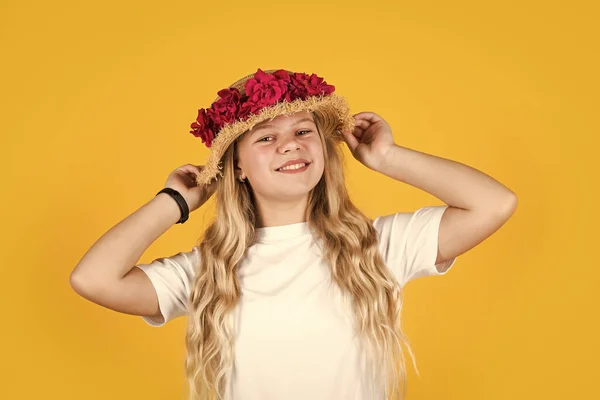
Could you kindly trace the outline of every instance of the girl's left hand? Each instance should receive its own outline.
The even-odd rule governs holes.
[[[395,145],[394,140],[390,126],[383,118],[376,114],[371,112],[362,112],[354,115],[356,122],[354,129],[351,131],[341,131],[342,135],[352,154],[355,158],[370,169],[377,170],[379,164],[383,162],[387,151]]]

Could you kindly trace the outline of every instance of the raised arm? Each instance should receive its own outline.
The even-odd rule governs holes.
[[[148,276],[140,269],[134,268],[142,255],[151,244],[180,219],[181,213],[176,201],[169,194],[161,193],[113,227],[98,239],[78,263],[70,275],[70,283],[75,292],[92,302],[116,311],[129,314],[143,316],[160,317],[160,313],[157,294]],[[198,208],[207,201],[216,189],[216,183],[206,187],[195,186],[194,177],[203,167],[187,164],[171,172],[165,186],[179,191],[186,201],[191,212]]]

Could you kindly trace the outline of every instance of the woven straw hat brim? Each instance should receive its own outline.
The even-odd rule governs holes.
[[[221,159],[226,150],[239,136],[259,123],[284,114],[291,114],[302,111],[311,112],[317,110],[321,112],[330,114],[333,119],[339,121],[337,130],[346,131],[354,128],[355,120],[351,113],[346,99],[334,93],[324,96],[312,96],[305,99],[297,99],[291,102],[283,101],[261,109],[258,114],[252,115],[245,120],[226,124],[217,134],[210,147],[211,151],[203,169],[196,177],[197,186],[209,184],[213,180],[223,176]],[[245,82],[254,75],[252,74],[237,81],[230,88],[237,87],[243,94]],[[336,141],[343,141],[342,133],[335,131],[330,133]],[[277,70],[266,70],[266,74]]]

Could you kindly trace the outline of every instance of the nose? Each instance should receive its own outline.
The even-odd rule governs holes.
[[[299,150],[300,146],[296,136],[294,135],[291,137],[283,138],[281,139],[279,148],[282,153],[288,152],[294,150]]]

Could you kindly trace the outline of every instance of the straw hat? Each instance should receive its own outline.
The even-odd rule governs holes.
[[[208,109],[199,109],[197,118],[190,126],[192,135],[201,138],[203,142],[211,151],[204,168],[196,178],[197,185],[206,185],[223,174],[221,158],[227,149],[239,136],[259,123],[267,120],[271,120],[280,115],[299,112],[319,110],[329,115],[339,122],[337,128],[332,134],[336,140],[344,140],[340,132],[354,128],[355,121],[344,98],[334,93],[335,87],[326,83],[323,79],[315,74],[297,73],[286,70],[263,70],[259,68],[256,73],[250,74],[240,79],[225,89],[219,90],[217,98]]]

